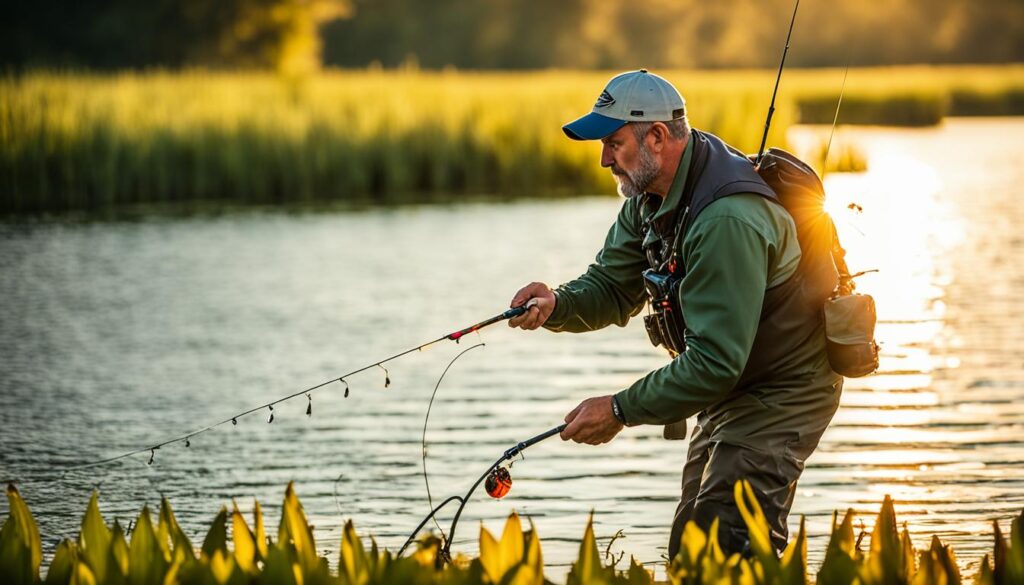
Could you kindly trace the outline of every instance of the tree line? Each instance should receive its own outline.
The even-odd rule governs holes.
[[[305,71],[322,65],[348,67],[416,65],[425,68],[502,69],[545,68],[680,68],[771,67],[777,63],[794,0],[488,0],[96,0],[90,3],[39,0],[10,5],[0,27],[0,63],[11,69],[46,66],[104,69],[201,66]],[[800,7],[789,62],[794,66],[880,65],[918,63],[1000,63],[1024,61],[1024,3],[1019,0],[889,0],[884,3],[853,0],[805,0]]]

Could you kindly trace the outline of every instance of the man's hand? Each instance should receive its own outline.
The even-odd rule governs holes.
[[[561,439],[594,445],[602,444],[611,441],[625,426],[614,416],[612,404],[613,395],[585,399],[577,407],[567,414],[564,420],[569,425],[560,433]]]
[[[556,300],[553,292],[545,283],[533,282],[520,289],[514,296],[509,307],[518,307],[526,304],[528,308],[527,312],[509,321],[509,327],[518,327],[525,330],[535,330],[544,324],[554,309]]]

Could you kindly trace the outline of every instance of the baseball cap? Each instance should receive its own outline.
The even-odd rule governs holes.
[[[604,138],[617,130],[628,122],[641,122],[668,121],[682,117],[685,113],[685,102],[676,88],[667,80],[644,69],[622,73],[611,79],[597,100],[591,113],[563,126],[563,130],[568,137],[575,140],[591,140]]]

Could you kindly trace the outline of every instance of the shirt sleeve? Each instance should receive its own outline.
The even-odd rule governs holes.
[[[748,359],[760,318],[767,280],[770,260],[774,254],[774,243],[740,217],[718,216],[693,223],[683,242],[682,257],[687,271],[679,287],[679,300],[687,326],[685,337],[687,349],[665,366],[650,373],[617,395],[628,424],[667,424],[690,416],[727,396],[737,382]]]
[[[625,326],[631,317],[640,311],[645,301],[645,292],[641,273],[648,265],[642,249],[642,237],[639,227],[638,209],[633,201],[627,200],[623,205],[615,222],[609,230],[603,247],[585,274],[560,286],[555,291],[557,305],[543,327],[551,331],[584,332],[598,330],[612,324]]]

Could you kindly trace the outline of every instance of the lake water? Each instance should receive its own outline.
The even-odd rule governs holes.
[[[532,279],[557,283],[578,275],[593,257],[621,203],[613,198],[431,206],[334,213],[253,212],[129,221],[3,221],[0,232],[0,479],[17,483],[38,521],[49,553],[60,538],[74,536],[92,489],[99,488],[105,517],[127,524],[144,505],[168,495],[185,530],[198,542],[219,507],[235,501],[246,511],[258,497],[274,525],[285,484],[294,479],[321,549],[334,560],[344,519],[394,550],[428,511],[419,444],[428,398],[449,359],[479,340],[487,344],[456,361],[441,387],[430,420],[428,468],[434,500],[463,492],[510,444],[553,427],[583,398],[617,391],[667,359],[647,341],[641,322],[584,336],[516,331],[497,325],[458,344],[447,342],[388,364],[389,389],[380,368],[351,377],[349,399],[337,383],[314,392],[310,418],[305,396],[276,407],[272,425],[265,410],[158,452],[151,466],[148,452],[111,465],[61,474],[63,468],[153,444],[323,381],[502,311],[516,288]],[[804,473],[791,520],[807,515],[812,567],[821,561],[832,512],[850,507],[871,516],[888,493],[919,547],[934,533],[951,543],[968,572],[991,547],[991,520],[1007,521],[1024,507],[1024,270],[1024,201],[1017,186],[1024,182],[1024,122],[1020,119],[952,120],[932,130],[859,129],[842,131],[840,139],[860,144],[869,157],[869,173],[828,177],[830,199],[854,269],[880,269],[860,283],[878,302],[883,359],[877,375],[847,382],[842,407]],[[541,534],[550,578],[563,580],[591,510],[602,544],[620,528],[626,535],[612,547],[654,565],[664,553],[687,443],[662,441],[659,427],[628,428],[611,444],[593,448],[552,439],[531,448],[515,466],[512,494],[497,502],[481,491],[466,508],[454,550],[473,553],[480,520],[495,532],[512,509],[531,517]],[[797,129],[793,142],[814,142],[820,129]]]

